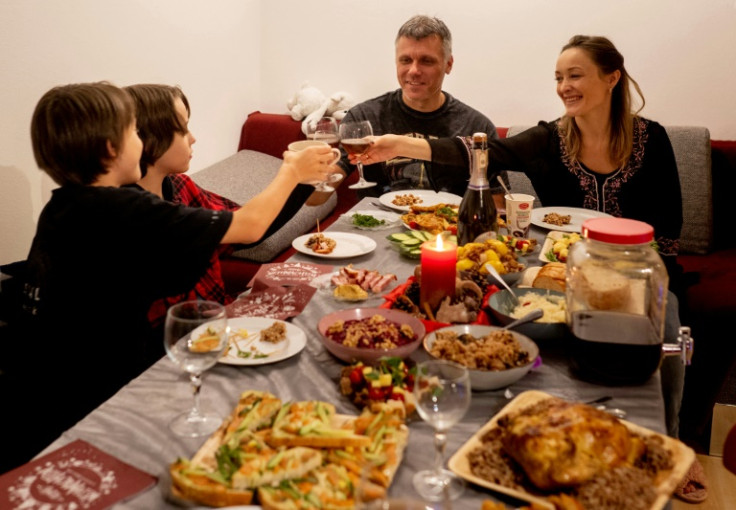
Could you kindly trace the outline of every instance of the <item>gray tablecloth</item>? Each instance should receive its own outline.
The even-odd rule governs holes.
[[[49,446],[44,454],[77,439],[83,439],[126,462],[160,478],[158,486],[114,507],[131,509],[178,508],[168,499],[168,465],[179,456],[190,457],[205,440],[177,438],[168,429],[167,424],[173,416],[188,409],[193,402],[188,377],[167,358],[163,358]],[[343,364],[323,348],[316,327],[318,320],[326,314],[341,308],[353,308],[355,304],[336,302],[328,292],[317,291],[302,314],[289,320],[307,333],[307,345],[299,355],[277,363],[255,367],[237,367],[219,364],[205,373],[201,396],[202,407],[225,416],[232,410],[241,392],[250,389],[270,391],[283,400],[319,399],[334,403],[340,413],[357,414],[357,410],[339,391],[337,383]],[[514,395],[534,388],[566,399],[588,401],[604,395],[612,395],[610,404],[628,411],[628,420],[658,432],[664,432],[664,407],[658,373],[643,385],[632,387],[605,387],[580,381],[571,375],[562,352],[550,346],[541,348],[543,364],[508,389]],[[417,261],[402,259],[385,239],[389,233],[401,231],[402,225],[392,230],[373,231],[357,230],[341,219],[327,230],[363,234],[376,240],[378,246],[374,252],[350,259],[319,259],[298,253],[291,260],[333,265],[337,268],[352,263],[356,267],[396,273],[402,282],[412,274]],[[418,497],[412,485],[412,474],[433,464],[434,456],[432,429],[416,417],[410,424],[410,441],[403,461],[389,492],[392,497]],[[446,451],[448,458],[501,408],[509,402],[504,390],[473,393],[471,408],[461,422],[449,431]],[[461,499],[452,503],[455,509],[479,510],[482,499],[496,499],[497,494],[470,484]],[[363,199],[353,210],[376,209],[370,204],[376,199]],[[420,349],[412,357],[416,362],[425,359],[427,355]],[[536,253],[529,256],[529,264],[539,264]],[[361,306],[378,306],[382,300],[376,299]]]

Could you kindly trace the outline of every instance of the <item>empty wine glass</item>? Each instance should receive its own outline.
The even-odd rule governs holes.
[[[453,362],[442,360],[430,360],[419,364],[413,391],[417,401],[417,411],[423,420],[429,423],[435,429],[435,445],[436,451],[434,468],[417,472],[413,478],[414,487],[423,498],[430,501],[449,500],[458,498],[464,490],[464,481],[453,473],[443,468],[447,431],[463,417],[469,407],[471,398],[471,388],[468,370],[463,366]]]
[[[369,121],[362,121],[358,122],[353,122],[341,123],[339,128],[340,142],[342,146],[350,155],[359,156],[363,154],[370,145],[368,137],[373,135],[372,127]],[[359,181],[355,184],[349,186],[349,188],[356,189],[372,187],[378,183],[366,181],[364,178],[362,161],[358,160],[357,165],[359,176]]]
[[[332,117],[323,117],[313,123],[307,123],[306,130],[306,136],[308,140],[320,141],[328,144],[334,149],[338,149],[340,137],[337,121]],[[336,189],[328,183],[336,182],[342,179],[342,174],[335,172],[329,175],[327,180],[315,185],[316,190],[324,192],[331,192]]]
[[[197,437],[210,434],[221,424],[222,418],[215,414],[204,414],[200,411],[199,400],[202,372],[213,366],[221,356],[228,344],[227,318],[224,306],[213,301],[185,301],[170,307],[166,315],[164,335],[164,345],[169,358],[182,369],[190,374],[194,399],[193,406],[189,412],[178,415],[168,425],[175,434],[190,437]]]

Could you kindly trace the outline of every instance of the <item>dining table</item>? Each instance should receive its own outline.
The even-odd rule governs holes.
[[[181,508],[181,502],[171,499],[169,465],[180,457],[191,458],[207,438],[186,438],[174,435],[167,426],[172,417],[188,409],[192,403],[192,390],[187,375],[165,355],[47,447],[41,454],[50,452],[80,438],[129,464],[158,478],[157,483],[151,488],[115,505],[117,509],[136,509]],[[306,334],[306,345],[300,353],[278,362],[252,366],[236,366],[219,363],[204,373],[200,399],[203,410],[216,412],[225,418],[232,410],[244,390],[268,391],[284,401],[319,400],[334,404],[338,413],[356,416],[360,411],[340,390],[338,384],[345,363],[328,352],[323,345],[317,327],[320,318],[337,310],[358,307],[377,307],[384,301],[380,295],[358,304],[336,300],[330,292],[318,289],[300,314],[287,320]],[[572,401],[592,401],[603,396],[611,396],[610,404],[627,412],[627,420],[658,433],[665,433],[665,412],[659,371],[644,383],[631,386],[605,386],[581,380],[572,372],[563,348],[553,342],[540,346],[541,363],[519,381],[504,389],[473,392],[470,407],[460,422],[448,431],[445,461],[466,442],[514,397],[527,390],[538,390]],[[403,257],[386,239],[387,235],[406,230],[400,221],[390,228],[378,230],[358,230],[344,217],[330,225],[326,232],[343,232],[362,235],[374,240],[377,246],[370,252],[344,259],[319,258],[298,251],[288,261],[331,265],[337,270],[346,265],[395,274],[401,283],[413,274],[419,260]],[[433,428],[416,415],[407,419],[410,432],[403,459],[388,492],[391,498],[420,498],[412,484],[412,475],[433,465],[435,457]],[[483,499],[504,502],[511,509],[523,504],[491,490],[468,483],[462,496],[450,503],[454,509],[480,510]],[[369,196],[356,204],[351,211],[378,211],[381,204]],[[420,346],[410,357],[414,363],[430,358]],[[523,258],[527,265],[542,265],[537,251]],[[543,241],[545,230],[532,225],[530,235]],[[427,506],[438,508],[442,504],[427,502]]]

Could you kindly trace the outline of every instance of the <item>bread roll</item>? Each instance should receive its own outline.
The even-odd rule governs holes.
[[[614,310],[621,309],[626,303],[629,298],[631,293],[629,280],[623,275],[613,270],[603,267],[591,264],[587,264],[580,267],[580,272],[583,294],[588,303],[591,308],[601,310]]]
[[[541,267],[534,280],[533,279],[532,287],[564,292],[566,287],[565,279],[566,273],[566,264],[559,262],[550,262]]]

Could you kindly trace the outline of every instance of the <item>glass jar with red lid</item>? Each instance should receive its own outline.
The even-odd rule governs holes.
[[[569,355],[574,370],[584,378],[606,383],[636,384],[647,380],[659,367],[663,353],[664,322],[668,287],[668,275],[663,262],[653,245],[654,231],[651,225],[637,220],[609,217],[587,219],[582,226],[582,239],[571,247],[567,262],[567,321],[570,331]]]

